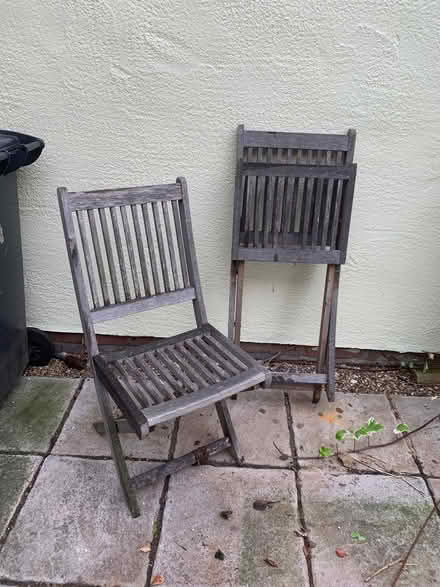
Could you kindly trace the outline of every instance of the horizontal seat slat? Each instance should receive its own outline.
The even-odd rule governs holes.
[[[309,178],[344,179],[349,179],[354,176],[356,169],[356,164],[344,166],[330,166],[296,165],[274,164],[250,163],[243,162],[242,175],[251,177],[266,176]]]
[[[339,264],[342,258],[340,250],[327,250],[295,247],[283,247],[259,249],[253,248],[239,247],[236,255],[233,255],[233,259],[237,260],[250,261],[270,262],[293,263]]]

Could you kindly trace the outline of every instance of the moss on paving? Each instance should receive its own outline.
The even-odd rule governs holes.
[[[67,379],[45,378],[27,378],[10,394],[0,410],[0,448],[9,450],[32,451],[46,451],[49,447],[50,441],[60,422],[77,385],[79,381],[74,381]]]
[[[25,490],[33,471],[41,459],[37,457],[20,456],[12,455],[0,455],[0,535],[3,533],[10,519],[23,491]]]

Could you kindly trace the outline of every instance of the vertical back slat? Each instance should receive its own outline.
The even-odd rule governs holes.
[[[265,211],[264,216],[264,223],[263,246],[267,247],[274,242],[270,237],[272,230],[273,208],[275,176],[269,177],[267,182],[266,203]]]
[[[116,303],[121,303],[122,299],[120,294],[115,261],[114,257],[112,244],[106,213],[106,208],[100,208],[99,211],[100,220],[103,234],[104,244],[105,249],[110,271],[110,276],[114,298]]]
[[[88,209],[87,211],[93,247],[98,271],[99,281],[100,282],[104,305],[110,305],[110,300],[109,293],[107,285],[103,259],[96,220],[94,209]]]
[[[304,249],[308,243],[308,238],[310,227],[310,220],[311,206],[312,194],[313,190],[314,178],[310,177],[306,178],[307,184],[305,197],[304,216],[302,228],[302,245]]]
[[[275,207],[273,227],[273,239],[274,247],[278,246],[278,239],[281,231],[282,213],[283,206],[284,192],[285,178],[278,176],[276,183],[276,192]]]
[[[321,235],[321,247],[324,248],[327,246],[329,224],[330,216],[332,201],[333,190],[334,180],[329,178],[327,185],[324,210],[323,225]]]
[[[252,246],[251,234],[254,230],[255,224],[255,203],[256,181],[256,176],[248,176],[247,186],[246,201],[247,205],[246,210],[246,226],[245,230],[247,233],[247,245]]]
[[[184,247],[182,229],[178,205],[177,201],[173,200],[172,205],[174,221],[176,231],[177,241],[179,253],[180,263],[184,287],[189,287],[189,279]]]
[[[133,243],[128,217],[127,206],[121,206],[120,208],[127,249],[131,271],[135,294],[135,297],[138,298],[142,297],[139,281],[138,273],[136,265],[135,255]]]
[[[90,289],[92,297],[93,306],[95,309],[100,307],[100,303],[98,291],[93,268],[92,257],[88,241],[87,229],[84,216],[85,212],[83,211],[77,211],[76,213],[82,246]]]
[[[170,284],[167,265],[163,235],[162,230],[159,213],[159,206],[157,202],[153,202],[152,205],[155,228],[159,251],[159,257],[162,271],[162,275],[165,289],[165,292],[169,292],[171,288],[170,289]]]
[[[295,178],[293,177],[288,177],[287,182],[285,196],[285,207],[283,217],[283,241],[286,245],[292,223],[293,209],[293,193]]]
[[[323,178],[319,177],[317,181],[317,187],[314,204],[314,208],[312,230],[312,235],[311,246],[315,248],[318,244],[318,232],[321,220],[321,205],[323,185]]]
[[[333,214],[331,232],[331,238],[330,243],[331,249],[335,249],[340,217],[340,209],[344,179],[337,179],[336,194],[335,198]]]
[[[119,265],[123,286],[125,298],[125,302],[131,300],[131,295],[124,255],[122,241],[117,214],[117,207],[111,207],[110,212],[115,240],[116,247]]]
[[[176,258],[170,220],[167,201],[162,201],[162,208],[164,219],[165,224],[166,234],[171,265],[174,284],[174,289],[179,289],[179,279],[178,275]]]
[[[161,289],[160,284],[158,273],[155,249],[150,221],[149,218],[148,204],[142,204],[142,210],[145,230],[150,261],[151,268],[153,277],[153,282],[156,295],[161,293]]]
[[[260,176],[256,178],[257,183],[256,186],[256,201],[255,220],[254,243],[255,247],[262,247],[263,216],[264,212],[264,202],[265,194],[266,176]]]
[[[144,286],[145,294],[147,296],[151,295],[148,273],[147,268],[147,262],[145,252],[145,248],[143,242],[143,238],[141,230],[141,222],[140,224],[138,205],[132,205],[131,208],[137,246],[140,262],[141,273]]]

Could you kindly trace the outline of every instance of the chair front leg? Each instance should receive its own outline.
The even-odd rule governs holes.
[[[108,393],[104,386],[95,374],[95,388],[97,395],[98,401],[104,424],[105,432],[110,444],[113,458],[117,471],[120,483],[122,489],[128,506],[133,517],[137,517],[140,513],[137,501],[135,490],[131,482],[118,434],[115,422],[112,415]]]
[[[239,443],[232,421],[230,414],[229,409],[227,405],[226,400],[216,403],[215,405],[220,423],[224,434],[230,440],[231,444],[231,452],[234,458],[239,465],[243,462],[243,458],[241,455]]]

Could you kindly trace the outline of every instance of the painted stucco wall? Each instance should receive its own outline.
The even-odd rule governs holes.
[[[58,184],[74,190],[172,181],[179,174],[185,175],[189,183],[194,228],[208,313],[212,323],[226,332],[236,124],[256,129],[339,132],[355,127],[358,132],[356,155],[358,174],[348,260],[342,271],[337,342],[340,346],[404,350],[440,350],[440,2],[424,0],[320,1],[149,0],[2,0],[0,24],[0,127],[20,129],[45,138],[47,147],[38,163],[19,174],[28,323],[47,330],[80,331],[80,326],[67,261],[55,194]],[[317,341],[324,269],[318,266],[250,264],[246,273],[243,340],[313,344]],[[190,307],[168,307],[159,312],[138,315],[118,323],[102,325],[100,331],[136,335],[167,335],[193,325]]]

